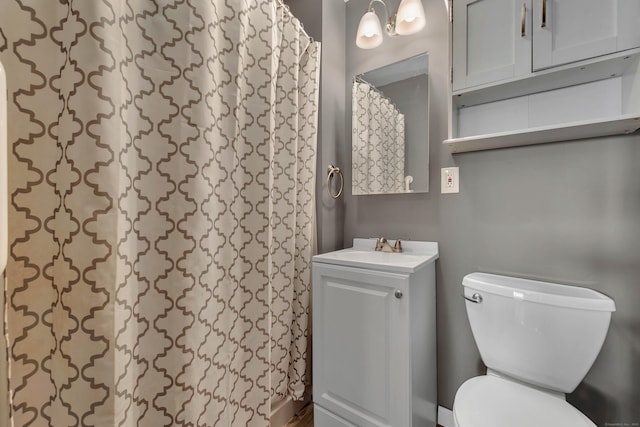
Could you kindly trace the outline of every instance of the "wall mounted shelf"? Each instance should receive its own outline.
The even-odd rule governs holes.
[[[452,153],[457,153],[486,150],[572,140],[632,133],[640,129],[640,114],[622,116],[612,119],[584,122],[577,122],[560,125],[554,125],[509,132],[502,132],[445,140],[444,144],[449,147]]]

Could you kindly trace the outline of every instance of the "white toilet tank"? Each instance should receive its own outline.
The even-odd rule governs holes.
[[[571,393],[585,376],[595,360],[604,341],[615,306],[614,301],[605,295],[590,289],[482,273],[473,273],[464,277],[463,282],[467,313],[475,340],[483,361],[488,368],[530,384],[563,393]]]

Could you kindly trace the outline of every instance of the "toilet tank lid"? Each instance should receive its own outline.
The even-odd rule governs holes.
[[[586,310],[615,312],[615,302],[607,296],[594,290],[586,288],[505,276],[477,272],[466,275],[463,279],[462,283],[464,287],[492,294],[504,296],[515,299],[549,305]]]

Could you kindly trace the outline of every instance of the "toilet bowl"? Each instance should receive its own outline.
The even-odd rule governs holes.
[[[454,422],[456,427],[529,427],[565,426],[576,427],[596,427],[593,423],[583,414],[563,399],[523,385],[488,374],[488,375],[473,378],[464,383],[457,392],[454,405]]]
[[[453,414],[455,427],[539,427],[543,426],[590,427],[596,426],[583,414],[565,401],[565,394],[573,391],[584,377],[594,362],[603,344],[615,305],[609,297],[590,289],[481,273],[471,273],[463,279],[464,294],[467,312],[475,341],[483,361],[487,367],[487,374],[467,380],[457,391],[454,402]]]

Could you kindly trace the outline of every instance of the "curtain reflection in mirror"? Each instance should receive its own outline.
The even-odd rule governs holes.
[[[363,194],[396,193],[405,191],[405,116],[388,97],[360,77],[356,77],[353,83],[352,109],[353,131],[352,147],[353,177],[353,195]]]

